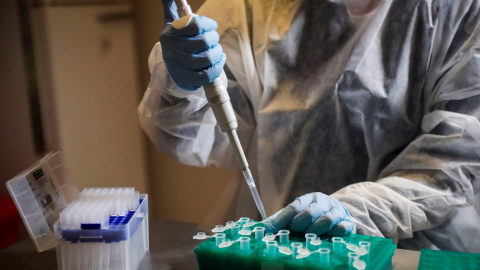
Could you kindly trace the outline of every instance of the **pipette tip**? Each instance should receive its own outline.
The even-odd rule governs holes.
[[[257,189],[252,175],[248,167],[243,170],[243,172],[244,176],[248,186],[249,186],[251,192],[256,205],[263,220],[265,220],[266,216],[263,204]]]

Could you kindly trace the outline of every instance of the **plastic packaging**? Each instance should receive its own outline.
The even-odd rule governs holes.
[[[137,269],[143,257],[149,249],[148,212],[148,196],[143,193],[140,197],[140,204],[135,211],[130,211],[123,216],[110,216],[108,224],[98,228],[94,228],[84,225],[79,228],[71,228],[62,225],[60,221],[55,224],[55,230],[61,237],[57,247],[57,258],[58,268],[66,270],[83,269],[103,270],[104,269],[126,269],[130,270]]]
[[[67,167],[65,166],[60,152],[46,154],[46,156],[10,180],[6,184],[7,188],[11,196],[14,201],[33,242],[37,251],[41,252],[57,246],[58,242],[56,238],[53,226],[58,219],[60,213],[79,193]]]

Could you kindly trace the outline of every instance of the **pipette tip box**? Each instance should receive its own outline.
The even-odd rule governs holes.
[[[38,252],[44,251],[56,247],[58,269],[137,269],[142,259],[149,249],[148,212],[148,195],[136,192],[131,188],[110,188],[88,189],[90,193],[98,192],[95,203],[90,201],[94,197],[83,196],[85,191],[80,194],[59,152],[48,154],[39,161],[6,183],[7,187],[14,201],[35,246]],[[88,203],[81,215],[76,215],[79,200]],[[108,201],[116,198],[115,203],[107,203],[108,207],[103,207],[106,196]],[[91,210],[91,204],[97,204],[95,211]],[[124,199],[127,192],[129,200],[127,204]],[[126,208],[119,213],[110,211]],[[97,215],[99,208],[102,215]],[[90,221],[84,223],[85,218]]]

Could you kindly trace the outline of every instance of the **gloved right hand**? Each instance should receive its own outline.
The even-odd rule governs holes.
[[[297,198],[286,207],[264,220],[265,228],[265,232],[270,233],[276,233],[282,229],[288,229],[293,232],[299,232],[314,233],[318,235],[327,234],[333,236],[342,236],[352,232],[354,228],[352,219],[347,209],[336,199],[320,192],[315,192],[304,195]]]
[[[172,26],[172,22],[179,18],[174,0],[162,0],[164,8],[165,27],[160,36],[160,41],[162,48],[163,58],[166,64],[169,74],[177,85],[186,90],[195,90],[204,85],[211,82],[221,74],[226,61],[226,57],[219,42],[219,34],[215,31],[218,25],[215,21],[204,16],[200,16],[194,15],[185,27],[181,29],[177,29]]]

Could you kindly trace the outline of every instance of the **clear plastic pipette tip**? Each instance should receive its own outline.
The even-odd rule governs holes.
[[[263,220],[265,220],[266,216],[263,204],[257,189],[252,175],[248,167],[242,171],[246,181],[249,187],[256,205],[260,213]]]

